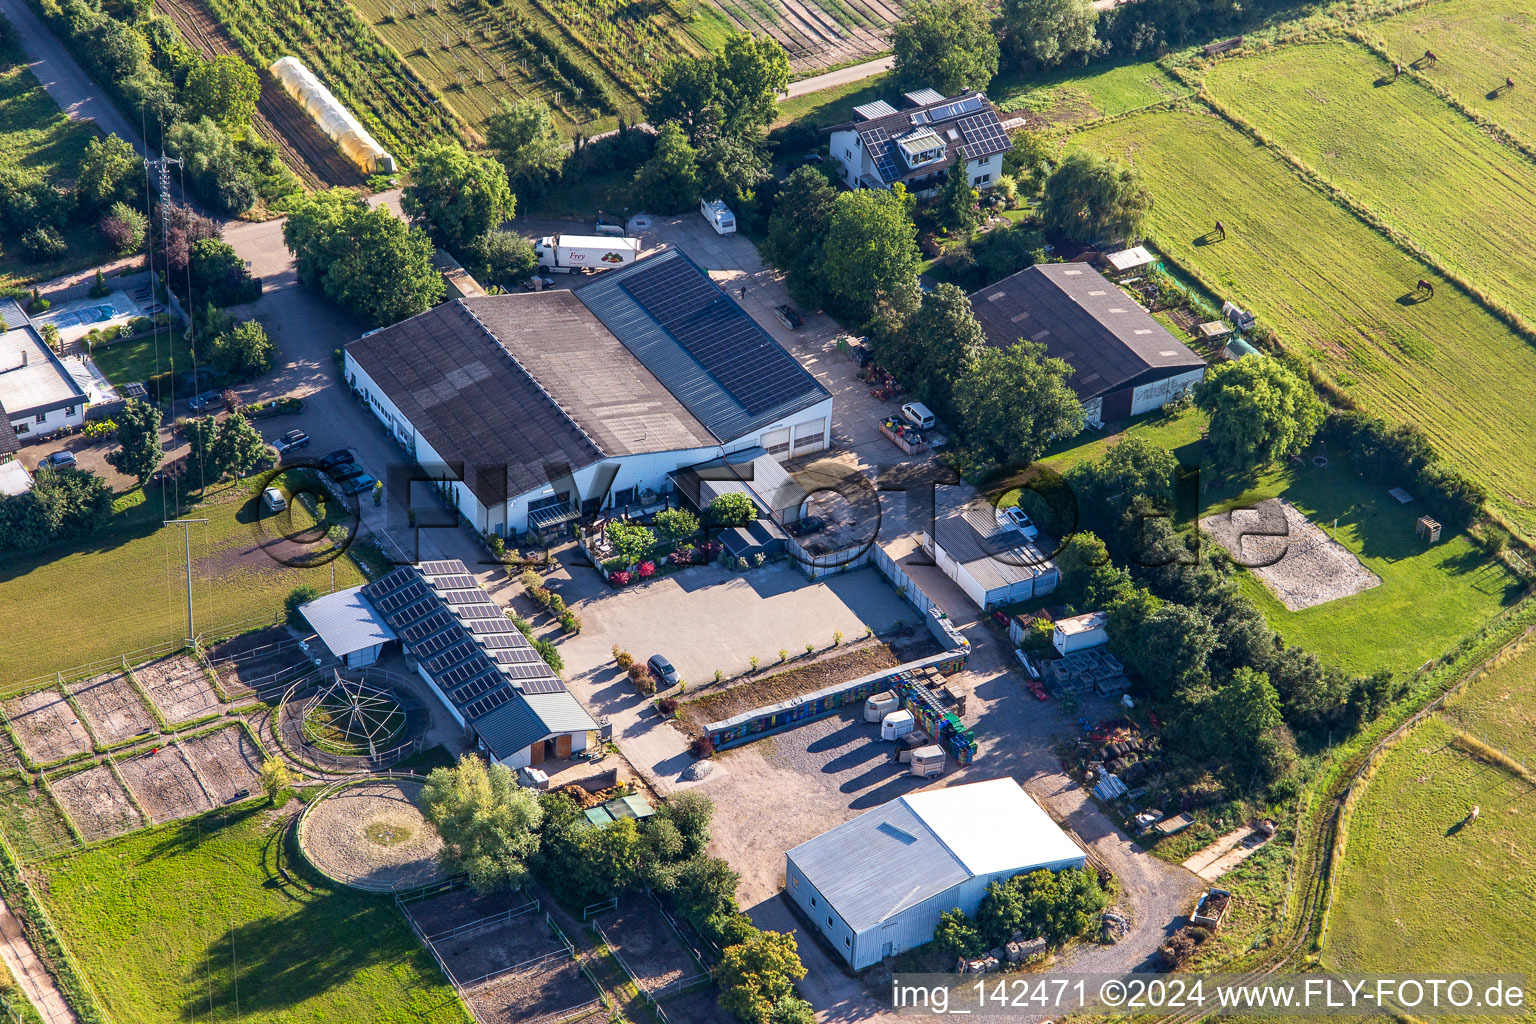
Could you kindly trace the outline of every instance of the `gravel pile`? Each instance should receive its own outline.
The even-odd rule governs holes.
[[[715,766],[711,761],[701,760],[693,763],[681,772],[679,778],[683,781],[698,781],[708,777],[714,772]]]

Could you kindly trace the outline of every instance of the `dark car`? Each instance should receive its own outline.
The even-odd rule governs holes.
[[[680,678],[676,670],[664,656],[657,654],[650,657],[648,661],[648,666],[651,672],[661,684],[668,686],[676,685],[680,682]]]
[[[319,467],[324,470],[329,471],[353,462],[353,453],[348,449],[339,449],[331,452],[319,461]]]
[[[216,390],[211,390],[200,393],[189,400],[189,408],[194,411],[202,411],[216,409],[222,407],[224,403],[222,393]]]
[[[788,525],[787,530],[792,536],[799,537],[809,536],[819,532],[825,528],[825,521],[816,515],[804,516]]]
[[[52,453],[40,461],[39,468],[50,468],[54,469],[77,468],[77,459],[73,452],[65,450]]]
[[[364,472],[359,471],[358,475],[347,478],[343,485],[343,492],[350,495],[359,495],[374,490],[376,483],[375,479]]]
[[[785,327],[792,330],[800,328],[803,324],[803,320],[796,310],[788,305],[779,305],[774,308],[775,315]]]
[[[348,464],[330,467],[327,472],[335,479],[344,482],[366,474],[364,470],[355,463],[346,463]]]
[[[309,436],[302,430],[295,429],[284,434],[279,440],[276,447],[280,455],[308,447],[310,440]]]

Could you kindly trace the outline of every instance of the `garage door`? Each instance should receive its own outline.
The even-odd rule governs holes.
[[[826,418],[816,420],[796,425],[794,429],[794,451],[796,455],[818,450],[825,448],[825,440]]]
[[[765,450],[770,454],[780,458],[787,456],[790,446],[790,428],[784,428],[763,434],[761,442]]]

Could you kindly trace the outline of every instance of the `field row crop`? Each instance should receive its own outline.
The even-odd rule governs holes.
[[[1488,487],[1499,510],[1529,531],[1536,526],[1536,515],[1524,502],[1536,492],[1536,437],[1527,429],[1530,395],[1536,380],[1536,350],[1490,313],[1303,180],[1284,161],[1208,112],[1156,111],[1088,129],[1070,136],[1070,143],[1130,160],[1142,170],[1156,199],[1149,232],[1158,245],[1217,294],[1251,307],[1295,350],[1309,358],[1362,405],[1384,418],[1421,425],[1446,458]],[[1419,277],[1440,285],[1433,301],[1416,301],[1413,291]],[[1211,244],[1207,234],[1216,218],[1226,223],[1228,240]]]

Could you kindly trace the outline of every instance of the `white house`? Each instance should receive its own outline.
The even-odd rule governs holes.
[[[883,100],[855,107],[853,121],[829,127],[831,155],[841,169],[841,180],[850,188],[889,188],[898,182],[919,195],[935,191],[953,169],[960,168],[973,188],[991,189],[1003,171],[1003,154],[1013,148],[992,104],[982,93],[973,91],[947,98],[930,88],[904,94],[905,108],[899,110]]]
[[[1083,867],[1084,852],[1012,779],[1004,778],[905,795],[867,812],[789,851],[786,856],[786,893],[855,971],[930,941],[942,913],[957,908],[974,917],[988,884],[1025,872]]]
[[[1076,371],[1067,381],[1083,405],[1085,422],[1096,424],[1123,419],[1162,407],[1169,401],[1189,393],[1203,377],[1207,366],[1202,358],[1166,330],[1121,289],[1085,263],[1039,264],[971,294],[970,303],[990,346],[1006,347],[1023,340],[1043,342],[1049,356],[1063,359]]]
[[[830,444],[832,397],[791,355],[680,251],[670,250],[606,273],[576,291],[554,290],[458,300],[351,342],[345,349],[345,378],[413,458],[433,476],[448,475],[447,498],[481,533],[509,537],[547,530],[605,508],[635,504],[670,490],[669,473],[757,446],[780,461],[824,449]]]
[[[1053,647],[1062,655],[1102,646],[1108,643],[1107,623],[1109,614],[1103,610],[1055,620],[1052,636]]]
[[[1027,600],[1052,592],[1059,582],[1059,569],[1043,552],[1008,521],[999,522],[994,508],[967,486],[942,486],[935,488],[935,512],[933,522],[921,535],[921,547],[982,611]]]
[[[32,322],[14,301],[0,301],[0,319],[7,325],[0,333],[0,418],[4,418],[10,432],[20,439],[51,434],[68,426],[80,426],[84,421],[89,397],[59,358],[45,342]],[[13,446],[0,440],[0,455]]]

